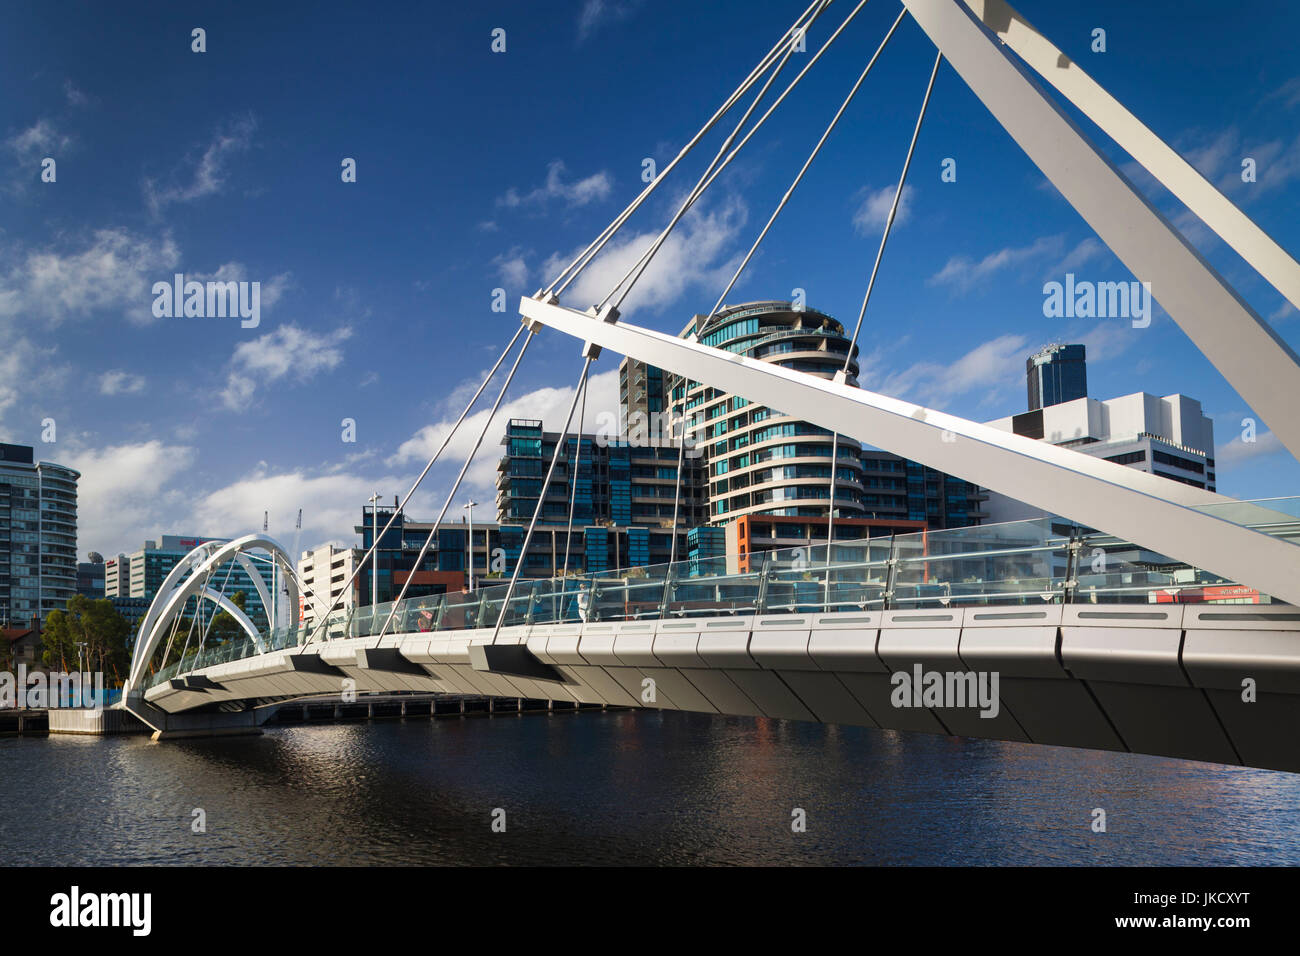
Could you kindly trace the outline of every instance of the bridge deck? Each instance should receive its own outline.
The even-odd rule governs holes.
[[[149,704],[168,714],[244,703],[254,707],[321,693],[337,693],[348,679],[358,691],[425,691],[558,700],[806,720],[1152,754],[1300,772],[1300,610],[1286,606],[1046,604],[1035,606],[965,607],[684,617],[656,620],[519,625],[503,628],[495,639],[490,628],[344,638],[223,662],[156,684],[142,695]],[[996,678],[994,704],[914,701],[899,690],[899,674],[915,675],[979,672]],[[1254,700],[1244,700],[1243,682],[1253,682]],[[503,650],[485,657],[485,646]]]

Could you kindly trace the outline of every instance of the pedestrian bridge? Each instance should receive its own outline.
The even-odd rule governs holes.
[[[411,574],[394,604],[338,615],[311,596],[314,627],[289,622],[300,595],[290,555],[264,535],[202,546],[164,582],[137,639],[124,705],[164,735],[255,728],[278,703],[301,696],[342,691],[443,691],[765,716],[1146,753],[1300,772],[1300,510],[1295,499],[1239,502],[1216,492],[862,388],[852,362],[937,78],[953,73],[1168,315],[1293,456],[1300,457],[1300,358],[1067,112],[1066,102],[1104,133],[1293,305],[1300,309],[1300,263],[1004,0],[905,0],[873,55],[847,30],[867,3],[860,0],[815,51],[804,43],[828,9],[828,0],[813,0],[681,150],[551,283],[519,301],[522,323],[375,541],[386,533],[450,443],[512,352],[513,362],[432,527],[442,523],[531,343],[546,329],[582,342],[579,378],[541,487],[550,490],[573,423],[582,429],[590,367],[606,349],[667,371],[684,399],[670,409],[680,447],[674,527],[687,439],[709,439],[711,414],[731,395],[762,405],[773,421],[807,422],[832,434],[824,543],[781,552],[689,557],[661,566],[529,581],[518,558],[509,578],[463,594],[408,598]],[[696,334],[720,311],[893,36],[909,19],[936,47],[908,146],[873,262],[843,366],[822,375],[709,345]],[[841,35],[864,67],[715,303],[679,336],[632,323],[634,288],[692,207]],[[854,541],[835,535],[837,442],[841,436],[923,464],[1062,518]],[[654,240],[605,295],[578,280],[632,217],[658,212],[646,201],[709,137],[723,141]],[[260,550],[282,583],[269,590],[250,574],[274,625],[262,634],[219,586],[219,570]],[[244,636],[213,640],[209,604],[234,618]],[[519,553],[526,557],[547,496],[540,494]],[[710,407],[686,399],[692,381],[717,391]],[[411,565],[425,570],[432,532]],[[347,594],[373,545],[342,590]]]
[[[828,562],[825,546],[523,582],[502,615],[506,584],[336,614],[314,630],[296,627],[194,650],[139,682],[126,706],[165,737],[256,729],[281,702],[322,693],[432,691],[768,717],[1151,754],[1300,772],[1300,609],[1121,541],[1045,519],[835,544]],[[1240,504],[1259,530],[1290,540],[1300,535],[1300,499]],[[976,686],[993,687],[995,705],[980,702]]]

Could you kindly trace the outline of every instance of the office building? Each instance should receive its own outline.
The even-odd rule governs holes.
[[[1086,371],[1086,350],[1083,344],[1051,344],[1026,359],[1028,406],[1031,411],[1084,398],[1088,393]]]
[[[151,603],[151,599],[128,597],[130,596],[111,596],[107,598],[118,613],[127,621],[129,628],[128,647],[132,647],[140,622],[146,614]]]
[[[76,589],[77,593],[91,599],[104,599],[106,590],[105,562],[102,556],[95,552],[90,552],[88,556],[89,562],[78,562],[77,567],[77,582]]]
[[[440,523],[418,569],[414,564],[434,525],[428,521],[409,520],[400,513],[387,533],[382,534],[373,562],[367,562],[357,577],[356,602],[367,607],[372,601],[372,566],[377,568],[377,603],[394,600],[409,578],[408,597],[457,592],[468,585],[471,553],[469,527],[465,521]],[[537,525],[520,578],[552,578],[567,573],[613,572],[668,562],[674,533],[667,527],[620,526],[608,524],[583,526],[575,522],[571,537],[566,537],[567,525],[555,523]],[[473,580],[476,588],[507,582],[520,560],[527,523],[507,524],[474,521],[472,539]],[[677,531],[677,559],[682,561],[722,555],[724,543],[720,536],[697,534]],[[376,524],[380,532],[393,514],[394,507],[379,505],[377,514],[366,504],[356,530],[361,539],[358,561],[370,547]]]
[[[987,423],[992,427],[1048,442],[1209,491],[1216,491],[1213,421],[1203,414],[1199,401],[1180,394],[1158,397],[1143,392],[1103,401],[1085,397]],[[990,520],[1003,521],[1042,515],[1041,511],[994,493],[989,502]]]
[[[162,535],[159,539],[146,541],[139,551],[114,559],[114,568],[111,574],[106,561],[106,593],[108,580],[120,579],[125,561],[129,583],[129,593],[109,596],[127,596],[152,601],[169,572],[197,546],[209,542],[221,542],[227,539],[185,535]],[[237,592],[244,593],[244,611],[259,629],[267,628],[268,614],[260,593],[249,573],[239,561],[232,559],[212,571],[211,587],[230,596]],[[275,597],[272,569],[268,563],[258,562],[254,564],[268,596]]]
[[[50,611],[63,608],[77,591],[77,471],[54,463],[34,461],[34,448],[22,445],[0,444],[0,625],[25,624],[35,617],[43,622]]]
[[[698,453],[682,456],[678,444],[659,438],[631,441],[627,436],[583,435],[569,434],[547,489],[539,524],[569,524],[571,503],[574,528],[601,525],[624,527],[663,527],[672,525],[679,458],[683,458],[684,477],[677,507],[678,528],[688,528],[703,523],[704,511],[701,489],[702,464]],[[561,435],[544,431],[542,421],[510,420],[502,442],[507,452],[499,461],[497,475],[497,517],[500,524],[527,523],[533,518],[541,486]]]

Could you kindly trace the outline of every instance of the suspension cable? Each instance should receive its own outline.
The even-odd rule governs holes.
[[[677,528],[679,521],[680,503],[685,456],[686,430],[688,420],[687,405],[690,384],[686,377],[681,375],[680,380],[683,389],[682,408],[682,425],[679,446],[679,454],[675,485],[673,519],[671,539],[669,568],[667,573],[671,573],[671,565],[676,562],[677,550]],[[668,392],[671,399],[672,388]]]
[[[574,517],[576,508],[576,497],[578,474],[581,464],[581,450],[583,430],[585,425],[585,410],[589,377],[586,369],[584,369],[580,386],[582,394],[577,433],[577,443],[573,466],[571,496],[565,545],[565,555],[563,569],[561,577],[566,578],[570,557],[570,547]]]
[[[629,282],[615,302],[616,309],[627,296],[675,224],[730,163],[815,64],[868,1],[861,0],[858,4],[767,110],[726,157],[691,194],[674,220],[639,260],[632,273],[612,289],[602,302],[601,307],[612,298],[624,282]]]
[[[870,297],[872,293],[887,242],[893,226],[907,176],[943,55],[938,52],[927,85],[903,166],[887,218],[860,311],[846,354],[840,377],[846,379]],[[838,432],[833,432],[832,457],[830,479],[830,499],[828,509],[826,563],[830,564],[833,532],[836,472],[838,443]],[[829,599],[829,571],[827,577],[827,593]]]
[[[597,307],[602,308],[630,280],[628,287],[618,298],[615,304],[616,310],[672,231],[704,189],[706,182],[730,149],[735,140],[784,68],[793,53],[798,40],[798,36],[789,38],[785,41],[783,55],[721,146],[691,191],[680,205],[668,224],[643,254],[614,286]]]
[[[376,550],[380,540],[385,536],[423,481],[475,404],[523,332],[525,327],[521,324],[476,391],[455,423],[445,437],[442,443],[424,468],[375,539],[370,548],[341,588],[339,594],[309,632],[303,646],[310,643],[322,627],[328,628],[329,618],[352,587],[354,581]]]
[[[483,426],[458,475],[437,518],[433,523],[408,576],[392,606],[378,637],[382,639],[387,632],[406,593],[433,541],[450,505],[482,442],[536,333],[536,327],[529,329],[528,335],[519,351],[491,409],[485,417]]]
[[[205,575],[201,590],[194,596],[195,602],[195,613],[191,620],[191,624],[178,661],[178,672],[184,661],[197,622],[202,613],[202,591],[208,588],[214,568],[210,568]]]
[[[768,220],[708,315],[716,314],[745,269],[775,221],[784,208],[860,88],[887,44],[907,14],[907,9],[903,8],[851,89]]]
[[[228,562],[225,578],[224,576],[220,594],[224,597],[226,588],[229,582],[230,576],[233,571],[235,563],[234,557]],[[200,644],[200,650],[205,646],[213,623],[218,612],[214,612],[211,618],[207,621]],[[268,629],[273,635],[274,631],[274,625],[269,623]],[[263,608],[268,616],[268,623],[270,620],[270,609]],[[216,610],[220,610],[219,603]]]
[[[804,21],[811,13],[814,20],[829,4],[830,0],[815,0],[796,20],[777,43],[767,53],[723,104],[659,175],[653,178],[636,198],[549,285],[545,291],[560,295],[568,286],[677,165],[685,157],[752,86],[784,47],[786,40],[793,34],[797,36],[811,24],[812,20]],[[555,288],[563,279],[563,285]]]
[[[560,442],[558,441],[547,472],[539,492],[538,501],[524,539],[523,544],[497,619],[491,643],[495,643],[501,628],[510,602],[513,596],[537,523],[542,511],[544,503],[557,463],[582,390],[579,386],[575,391],[562,429]],[[592,360],[592,356],[586,355],[579,378],[579,385],[585,380]]]

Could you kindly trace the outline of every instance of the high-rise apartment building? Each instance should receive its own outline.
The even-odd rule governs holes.
[[[34,461],[33,447],[0,443],[0,625],[39,618],[43,622],[50,611],[64,608],[77,589],[77,484],[80,472],[54,463]]]
[[[704,384],[672,379],[669,396],[670,410],[675,421],[687,416],[687,433],[703,453],[706,466],[708,521],[721,524],[752,514],[825,519],[831,507],[830,487],[832,446],[837,447],[834,506],[843,518],[865,517],[862,501],[862,449],[857,441],[841,436],[837,442],[829,429],[791,418],[780,411]],[[697,316],[683,334],[710,346],[829,379],[844,367],[850,343],[840,322],[821,312],[776,300],[725,307],[712,316]],[[849,381],[856,383],[858,364],[852,359],[846,364]]]
[[[891,454],[862,447],[857,441],[790,417],[780,411],[698,383],[683,383],[679,378],[670,381],[669,406],[674,417],[689,415],[688,433],[705,457],[709,522],[729,526],[728,552],[779,548],[825,540],[830,509],[831,451],[836,448],[834,537],[839,541],[898,531],[960,527],[981,523],[986,494],[977,486]],[[841,324],[825,313],[779,301],[730,305],[711,317],[698,316],[682,333],[709,345],[829,379],[845,367],[849,341]],[[857,386],[856,354],[847,364],[847,383]]]
[[[667,438],[665,387],[666,374],[663,370],[631,358],[624,358],[619,366],[620,412],[620,434],[645,433],[653,437]]]
[[[346,611],[356,606],[359,586],[355,580],[351,587],[345,587],[354,573],[362,553],[356,549],[326,545],[314,550],[303,551],[297,562],[297,571],[301,588],[299,621],[308,626],[312,625],[332,607]]]

